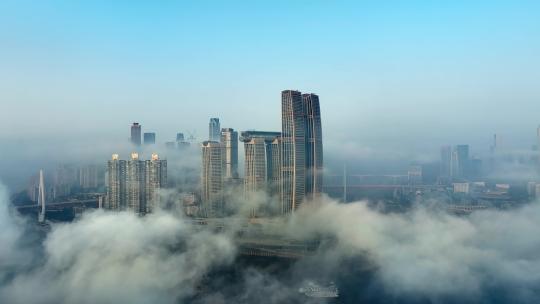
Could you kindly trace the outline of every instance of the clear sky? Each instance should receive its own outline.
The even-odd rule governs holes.
[[[219,116],[224,127],[280,130],[280,90],[295,89],[320,94],[326,144],[349,142],[352,150],[377,147],[420,147],[427,144],[437,149],[440,144],[466,142],[477,143],[486,149],[492,134],[497,132],[510,143],[528,147],[533,144],[535,131],[540,119],[540,1],[188,1],[4,1],[0,3],[0,138],[7,142],[15,138],[31,141],[38,137],[71,138],[80,135],[90,140],[107,137],[126,140],[132,120],[140,122],[144,131],[156,131],[159,143],[172,139],[177,131],[195,130],[202,141],[207,135],[208,117]]]

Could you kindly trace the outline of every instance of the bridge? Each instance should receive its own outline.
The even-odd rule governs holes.
[[[99,198],[91,198],[93,199],[75,200],[71,200],[62,202],[48,203],[46,204],[45,209],[47,211],[55,211],[72,208],[99,208]],[[39,211],[42,207],[34,203],[32,204],[21,205],[14,207],[20,212],[35,212]]]

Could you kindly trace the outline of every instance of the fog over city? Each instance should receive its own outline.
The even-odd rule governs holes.
[[[218,1],[130,2],[10,1],[0,2],[0,304],[97,303],[525,303],[540,302],[540,27],[540,3],[536,1],[454,1],[448,4],[423,1],[385,3],[378,1]]]

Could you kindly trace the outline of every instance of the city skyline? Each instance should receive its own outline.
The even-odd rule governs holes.
[[[275,130],[280,126],[270,118],[280,112],[273,108],[267,116],[236,117],[245,108],[270,106],[281,88],[292,87],[305,91],[317,91],[321,98],[332,101],[332,106],[325,106],[327,143],[337,143],[350,139],[358,146],[373,150],[394,150],[398,147],[414,151],[442,145],[441,138],[458,145],[461,140],[473,145],[486,144],[494,133],[501,134],[505,146],[526,148],[525,142],[533,137],[538,121],[534,114],[540,110],[537,100],[540,93],[535,83],[540,69],[538,60],[540,28],[536,12],[539,4],[532,1],[518,4],[501,1],[455,2],[442,6],[423,3],[386,5],[346,2],[336,5],[316,1],[310,5],[282,2],[245,6],[238,2],[211,5],[175,3],[163,4],[167,9],[157,9],[148,4],[58,4],[56,9],[36,4],[24,10],[12,2],[2,2],[0,36],[6,42],[0,53],[6,60],[0,75],[0,99],[9,104],[10,112],[0,112],[0,140],[12,146],[21,135],[34,142],[45,136],[56,142],[66,138],[76,139],[78,134],[112,140],[125,135],[116,125],[130,124],[134,118],[164,138],[173,138],[178,130],[196,130],[197,136],[203,141],[208,117],[221,116],[223,124],[244,131],[257,122],[262,130]],[[303,12],[322,22],[298,19],[295,12]],[[286,50],[282,37],[302,47]],[[70,128],[65,128],[62,117],[71,117]],[[435,125],[438,132],[424,129],[424,124]],[[47,125],[43,128],[42,117],[47,117]],[[317,48],[307,47],[317,41]],[[247,101],[247,95],[256,97]]]

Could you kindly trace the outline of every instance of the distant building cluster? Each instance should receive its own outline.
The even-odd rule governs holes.
[[[311,200],[319,196],[322,191],[323,152],[321,118],[319,98],[316,94],[303,94],[299,91],[287,90],[282,92],[282,132],[256,131],[244,131],[239,138],[238,133],[231,128],[222,128],[219,134],[220,123],[218,118],[211,118],[209,124],[209,140],[202,143],[201,200],[204,214],[211,217],[218,216],[224,213],[225,200],[224,193],[227,186],[238,184],[238,144],[238,140],[244,143],[245,160],[243,186],[244,194],[247,199],[260,192],[273,196],[272,202],[277,202],[277,206],[267,209],[274,210],[280,214],[288,214],[293,212],[306,200]],[[256,216],[259,211],[253,210],[251,215]]]
[[[145,146],[149,146],[156,145],[156,132],[148,132],[142,133],[142,126],[139,122],[134,122],[131,126],[131,135],[129,139],[130,143],[135,147],[139,147],[144,144]],[[175,141],[168,141],[164,143],[165,147],[168,149],[182,149],[186,148],[190,146],[190,141],[195,139],[192,134],[186,141],[183,133],[177,133]]]
[[[108,161],[107,169],[108,180],[107,195],[105,205],[105,209],[116,210],[130,210],[136,213],[142,214],[151,213],[159,207],[160,201],[160,190],[166,186],[167,182],[167,160],[160,160],[157,154],[152,154],[151,160],[139,160],[139,153],[132,153],[130,160],[121,160],[117,154],[113,154],[112,159]]]
[[[93,165],[85,165],[79,166],[67,164],[58,164],[53,172],[51,177],[44,186],[46,190],[47,201],[57,201],[62,200],[77,194],[103,191],[105,171],[103,166]],[[34,175],[29,181],[26,192],[29,199],[34,202],[37,202],[39,189],[39,175]]]

